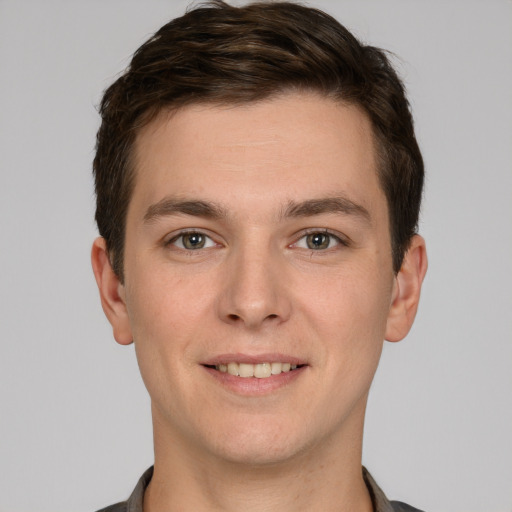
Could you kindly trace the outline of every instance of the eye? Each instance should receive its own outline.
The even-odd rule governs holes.
[[[296,247],[311,250],[321,251],[322,250],[330,249],[340,244],[345,245],[343,241],[338,237],[332,234],[325,232],[312,232],[300,238],[294,245]]]
[[[212,247],[216,245],[212,239],[206,235],[200,232],[186,232],[188,233],[183,233],[175,237],[169,241],[169,245],[173,245],[181,249],[188,250],[197,250]]]

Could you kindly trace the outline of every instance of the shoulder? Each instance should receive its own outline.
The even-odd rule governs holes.
[[[394,501],[390,501],[393,511],[394,512],[422,512],[422,511],[413,507],[402,502]]]
[[[112,505],[97,511],[98,512],[127,512],[127,503],[128,502],[125,501]]]
[[[139,480],[135,488],[127,501],[120,502],[118,503],[99,510],[96,512],[143,512],[143,504],[144,494],[153,474],[153,467],[148,468]]]

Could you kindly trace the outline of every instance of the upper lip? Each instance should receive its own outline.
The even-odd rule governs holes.
[[[275,362],[288,363],[296,365],[304,365],[308,363],[303,359],[298,357],[280,353],[245,354],[241,353],[227,353],[225,354],[220,354],[206,360],[202,364],[210,366],[213,366],[221,364],[227,364],[232,362],[248,364],[270,363]]]

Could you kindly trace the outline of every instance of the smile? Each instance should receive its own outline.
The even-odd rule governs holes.
[[[221,364],[215,365],[215,369],[223,373],[227,373],[231,375],[246,378],[254,377],[260,379],[268,378],[274,375],[277,375],[295,370],[302,365],[298,365],[289,363],[275,362],[269,362],[254,364],[232,362],[225,364]]]

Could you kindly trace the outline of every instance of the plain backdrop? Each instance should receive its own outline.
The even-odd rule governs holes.
[[[128,64],[131,53],[165,22],[185,11],[187,1],[144,0],[63,1],[0,0],[0,423],[0,512],[89,512],[127,497],[142,472],[153,462],[149,400],[138,373],[133,347],[116,346],[102,312],[89,261],[90,245],[96,235],[91,167],[99,119],[95,109],[103,91]],[[369,402],[363,460],[388,495],[431,512],[512,512],[512,2],[504,0],[421,1],[417,0],[317,1],[310,3],[331,13],[365,41],[397,53],[396,64],[408,88],[428,175],[420,231],[427,238],[430,266],[416,323],[406,341],[386,346]]]

